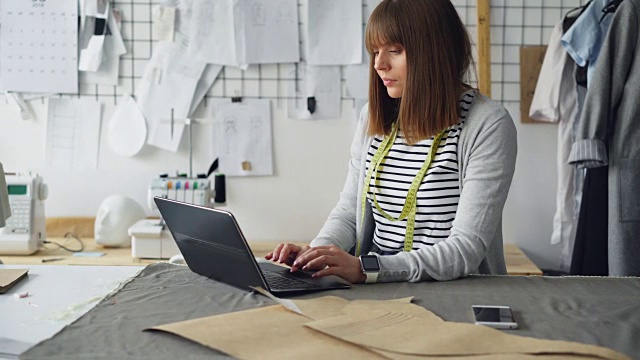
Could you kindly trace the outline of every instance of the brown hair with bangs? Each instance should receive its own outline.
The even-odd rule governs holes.
[[[456,10],[449,0],[384,0],[373,11],[366,27],[365,39],[366,47],[370,55],[369,115],[368,133],[372,136],[389,134],[393,123],[397,120],[408,143],[413,144],[420,140],[433,136],[459,121],[459,96],[466,90],[471,88],[466,82],[469,75],[474,74],[471,42],[468,32],[462,23]],[[390,98],[382,81],[374,68],[375,60],[374,52],[382,45],[400,45],[404,48],[406,56],[407,76],[401,99]]]

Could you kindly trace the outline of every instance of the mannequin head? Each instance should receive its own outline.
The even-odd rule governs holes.
[[[96,243],[104,246],[121,247],[131,246],[131,238],[128,234],[128,228],[138,221],[145,218],[145,213],[143,208],[134,200],[128,197],[119,195],[109,197],[103,201],[96,216],[95,227],[95,237]]]

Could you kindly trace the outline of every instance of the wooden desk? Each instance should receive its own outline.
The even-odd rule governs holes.
[[[83,238],[84,248],[84,252],[103,252],[106,254],[101,257],[79,257],[54,245],[48,244],[43,248],[32,255],[24,256],[8,256],[0,255],[0,260],[5,264],[36,265],[66,265],[121,266],[141,266],[167,260],[153,259],[145,259],[131,258],[131,247],[121,248],[106,248],[96,244],[94,238]],[[63,238],[49,238],[48,241],[52,241],[74,249],[80,245],[74,240],[67,240]],[[58,259],[62,259],[53,261],[43,262],[43,260],[50,259]]]
[[[28,256],[0,256],[0,260],[5,264],[38,265],[91,265],[96,266],[109,265],[120,266],[143,265],[165,261],[165,259],[145,259],[131,258],[131,248],[105,248],[96,244],[93,238],[84,238],[85,252],[105,252],[103,257],[77,257],[53,245],[47,245],[45,249]],[[508,275],[542,275],[542,271],[514,244],[505,244],[504,249]],[[250,245],[256,257],[262,257],[276,246],[278,242],[251,242]],[[50,238],[49,240],[58,243],[65,243],[65,238]],[[66,245],[73,248],[79,246],[72,240],[67,240]],[[62,260],[42,262],[46,259],[58,259]],[[299,242],[300,246],[307,244]]]
[[[516,244],[507,243],[503,245],[506,265],[508,274],[511,275],[543,275],[543,271],[525,255]]]

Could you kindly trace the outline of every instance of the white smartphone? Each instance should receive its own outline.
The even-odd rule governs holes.
[[[475,317],[475,324],[487,326],[498,329],[517,329],[518,325],[515,320],[512,312],[510,306],[480,305],[472,305],[473,313]]]

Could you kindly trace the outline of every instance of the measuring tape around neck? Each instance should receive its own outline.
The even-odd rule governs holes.
[[[415,220],[417,209],[417,192],[422,181],[435,156],[444,133],[444,131],[435,136],[430,148],[427,158],[413,180],[408,191],[404,205],[399,217],[395,218],[384,211],[379,205],[377,201],[375,189],[373,190],[372,197],[377,210],[389,221],[398,221],[407,219],[407,224],[403,251],[407,252],[412,250]],[[366,197],[370,187],[371,178],[377,174],[392,146],[397,136],[398,128],[397,122],[393,124],[390,135],[384,138],[372,159],[366,175],[361,200],[362,213],[361,214],[361,227],[363,226],[365,213]],[[357,240],[356,249],[356,256],[360,256],[362,240]],[[379,187],[379,179],[376,175],[375,180],[376,187]]]

